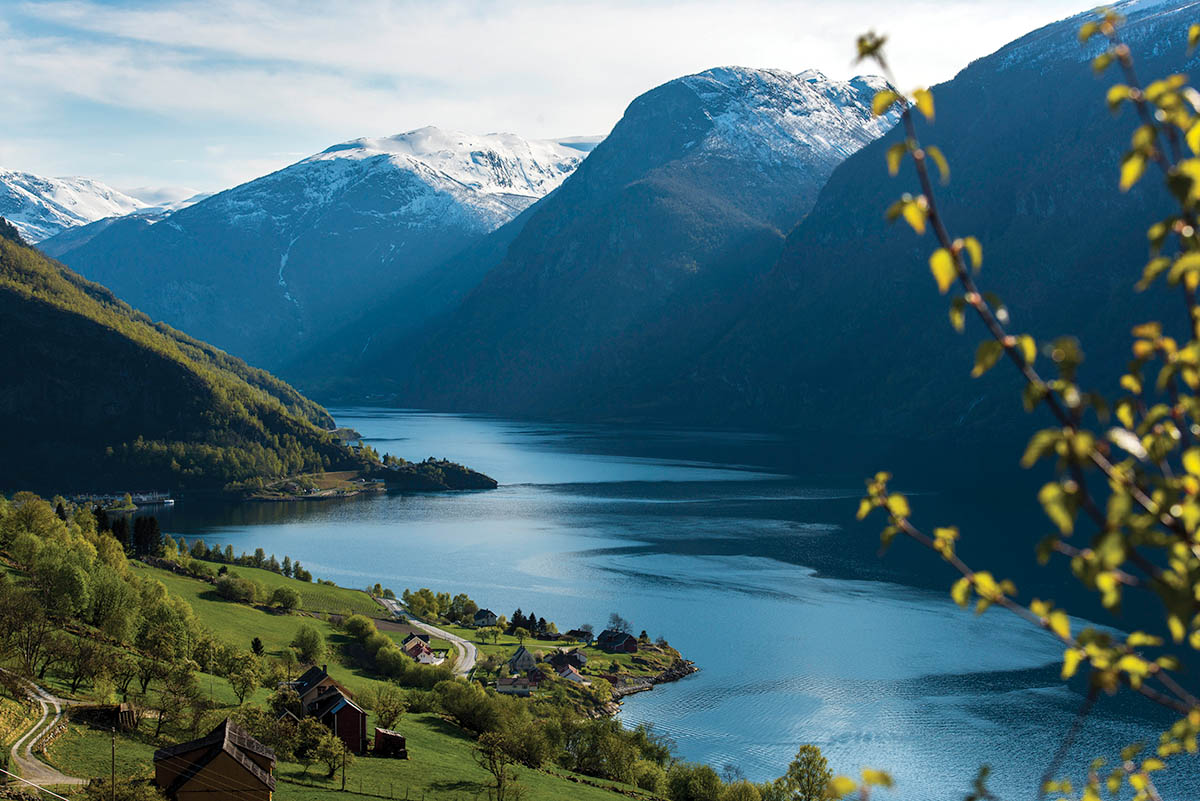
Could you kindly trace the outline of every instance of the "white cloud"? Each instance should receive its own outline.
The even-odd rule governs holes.
[[[541,137],[608,131],[633,97],[671,78],[726,63],[798,70],[814,66],[835,77],[850,77],[854,37],[869,27],[890,34],[892,59],[902,83],[914,86],[946,79],[971,60],[1040,25],[1079,10],[1079,0],[1014,0],[1002,4],[955,0],[898,4],[876,0],[785,2],[774,0],[575,4],[538,1],[513,4],[368,0],[351,4],[249,0],[172,0],[128,8],[70,0],[20,4],[0,23],[0,74],[22,76],[18,86],[0,89],[0,97],[37,114],[57,97],[156,115],[194,130],[194,160],[215,161],[203,148],[215,141],[229,142],[228,153],[241,153],[235,138],[249,128],[275,139],[262,162],[276,166],[291,153],[357,136],[386,134],[430,124],[476,131],[506,130]],[[229,157],[250,168],[250,157]]]

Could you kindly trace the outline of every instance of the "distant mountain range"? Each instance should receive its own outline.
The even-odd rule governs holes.
[[[413,333],[409,321],[420,312],[390,316],[384,311],[411,307],[412,293],[399,293],[365,324],[356,324],[284,371],[330,394],[373,391],[417,405],[528,414],[560,414],[609,408],[630,389],[694,359],[738,317],[747,291],[780,254],[785,232],[804,216],[837,163],[890,128],[895,118],[873,118],[870,101],[885,82],[875,77],[836,82],[814,71],[799,73],[729,67],[673,80],[636,98],[613,130],[562,187],[437,273],[464,280],[420,295],[424,306],[448,310]]]
[[[360,139],[340,144],[279,171],[195,203],[152,225],[135,219],[108,226],[78,243],[74,231],[42,245],[91,280],[99,281],[145,312],[263,366],[274,366],[357,315],[377,301],[426,274],[557,187],[583,161],[589,142],[530,141],[510,134],[472,135],[429,127],[382,139]]]
[[[93,179],[80,177],[62,178],[49,178],[22,172],[0,169],[0,215],[14,225],[27,242],[39,242],[71,228],[107,218],[129,214],[145,208],[148,204]]]
[[[720,68],[673,80],[637,98],[600,145],[469,136],[427,129],[384,140],[356,140],[172,214],[156,224],[130,217],[60,252],[69,265],[111,284],[149,312],[249,359],[274,367],[321,398],[534,416],[797,428],[824,442],[850,433],[894,444],[944,439],[966,446],[1012,430],[1022,413],[1011,380],[998,373],[975,382],[967,378],[975,336],[956,337],[928,277],[929,242],[883,220],[884,209],[902,192],[915,190],[914,175],[888,178],[884,151],[901,135],[868,110],[881,79],[831,80],[816,72]],[[938,120],[921,134],[947,153],[954,179],[939,193],[953,230],[981,238],[986,252],[983,281],[1009,303],[1015,327],[1044,340],[1067,331],[1081,336],[1090,363],[1123,363],[1126,345],[1114,335],[1161,309],[1160,298],[1130,292],[1145,256],[1144,229],[1168,204],[1151,181],[1124,196],[1116,191],[1117,164],[1135,124],[1128,115],[1112,118],[1103,99],[1113,76],[1093,77],[1088,61],[1098,50],[1077,43],[1078,17],[1048,25],[973,63],[935,91]],[[1186,52],[1186,28],[1200,12],[1200,1],[1123,3],[1125,34],[1147,79],[1200,67]],[[1110,375],[1085,365],[1084,381],[1103,384]],[[961,378],[928,365],[962,365]]]

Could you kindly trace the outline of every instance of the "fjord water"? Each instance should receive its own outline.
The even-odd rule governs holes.
[[[463,462],[500,480],[495,492],[395,495],[338,501],[214,506],[183,500],[163,517],[169,533],[298,559],[317,576],[351,586],[382,585],[468,593],[482,605],[508,615],[517,607],[555,621],[562,630],[590,622],[598,631],[615,610],[652,636],[664,636],[702,669],[697,675],[626,699],[621,716],[629,723],[650,722],[674,739],[682,757],[736,768],[755,781],[780,776],[800,742],[818,743],[836,771],[856,774],[864,764],[888,768],[899,784],[888,797],[924,801],[962,798],[980,764],[993,765],[992,788],[1005,798],[1035,798],[1037,781],[1069,728],[1082,697],[1058,681],[1059,646],[1000,610],[978,618],[953,606],[945,592],[954,577],[932,556],[899,542],[896,553],[880,560],[873,530],[852,524],[861,483],[800,480],[787,475],[802,445],[758,435],[534,424],[379,409],[333,409],[339,424],[356,428],[376,449],[414,459],[432,455]],[[1136,739],[1151,740],[1163,724],[1118,701],[1102,701],[1077,737],[1067,764],[1083,765]],[[967,520],[986,527],[996,510],[980,513],[979,504],[931,494],[919,499],[939,523]],[[1184,786],[1197,777],[1175,775],[1164,784]]]

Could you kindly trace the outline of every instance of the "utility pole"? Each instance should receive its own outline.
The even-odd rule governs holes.
[[[115,801],[115,744],[116,740],[115,735],[115,726],[111,731],[111,760],[110,783],[110,801]]]
[[[344,792],[346,788],[346,755],[347,751],[345,741],[342,742],[343,750],[342,775],[341,790]]]

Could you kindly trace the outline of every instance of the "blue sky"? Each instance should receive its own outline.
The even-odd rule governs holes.
[[[1033,28],[1090,7],[1089,0],[949,0],[900,3],[882,0],[690,2],[512,3],[269,0],[158,0],[154,2],[97,2],[93,0],[0,1],[0,166],[49,175],[87,175],[121,188],[178,186],[208,192],[243,182],[349,138],[392,134],[430,124],[476,132],[509,131],[533,138],[602,134],[611,128],[633,96],[672,78],[722,64],[820,70],[834,77],[851,77],[854,36],[870,27],[889,34],[899,81],[914,87],[947,79],[969,62]]]

